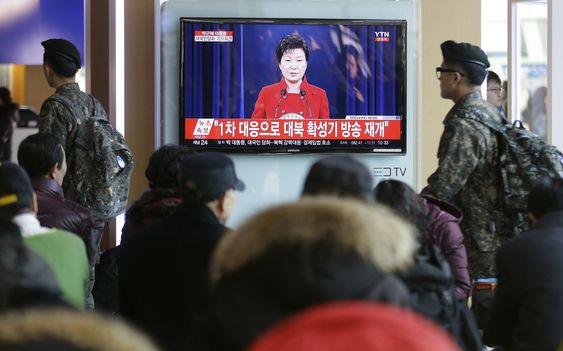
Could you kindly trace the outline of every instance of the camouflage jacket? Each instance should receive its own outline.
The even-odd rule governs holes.
[[[47,99],[41,107],[39,122],[39,132],[52,134],[58,137],[64,147],[67,159],[71,158],[74,147],[74,137],[78,126],[81,122],[81,116],[74,116],[65,106],[58,102]],[[100,117],[107,117],[107,113],[99,101],[90,95],[81,91],[77,83],[70,83],[62,85],[58,88],[53,96],[63,96],[67,99],[73,102],[82,109],[84,116],[93,116],[97,104],[97,110],[102,112]],[[62,186],[66,195],[74,192],[68,190],[68,184],[77,184],[79,179],[74,179],[79,176],[73,173],[70,164]],[[88,207],[87,204],[81,204]],[[76,201],[74,198],[70,200]]]
[[[493,124],[502,125],[502,118],[497,109],[483,100],[480,91],[474,91],[461,98],[448,113],[443,121],[444,130],[440,140],[438,152],[439,165],[437,170],[428,178],[428,185],[423,191],[454,204],[463,212],[464,217],[461,223],[461,227],[469,247],[473,246],[479,252],[494,254],[500,245],[501,241],[496,231],[498,220],[500,215],[497,211],[498,207],[499,189],[501,185],[499,163],[498,136],[486,126],[470,118],[486,120]]]
[[[53,134],[59,138],[67,153],[72,149],[72,137],[80,121],[79,117],[73,116],[69,110],[64,106],[57,102],[47,99],[41,107],[39,122],[39,132]],[[88,94],[81,91],[77,83],[68,83],[57,88],[54,96],[61,95],[74,102],[81,108],[85,116],[92,116],[95,108],[94,104],[98,104],[98,110],[103,112],[103,117],[107,118],[107,114],[99,101]]]

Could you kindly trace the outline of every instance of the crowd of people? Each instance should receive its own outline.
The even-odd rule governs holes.
[[[0,166],[0,348],[24,350],[166,350],[344,350],[481,350],[485,346],[501,350],[555,350],[563,345],[563,182],[562,178],[541,178],[530,192],[527,205],[532,229],[517,235],[499,232],[503,214],[496,208],[500,191],[498,138],[489,128],[468,116],[500,124],[504,118],[502,110],[484,100],[479,90],[487,76],[488,58],[481,49],[470,44],[447,41],[442,44],[443,63],[436,69],[442,97],[455,103],[446,118],[438,152],[439,165],[420,194],[402,180],[374,179],[366,165],[349,155],[321,157],[309,168],[300,198],[258,211],[232,230],[227,224],[237,207],[237,193],[246,189],[230,156],[214,152],[196,153],[184,146],[166,145],[153,152],[145,172],[149,189],[128,206],[121,245],[100,254],[100,239],[104,223],[85,206],[65,197],[65,180],[77,176],[67,167],[66,158],[76,146],[76,131],[82,120],[52,99],[42,107],[38,134],[27,137],[18,148],[18,164],[2,161]],[[45,48],[44,73],[50,85],[89,114],[99,102],[80,91],[73,78],[81,64],[79,51],[67,40],[53,39],[42,43]],[[482,278],[491,279],[487,295],[478,294],[473,282]],[[485,306],[484,311],[471,313],[468,306]]]

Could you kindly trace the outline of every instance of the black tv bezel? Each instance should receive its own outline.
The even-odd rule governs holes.
[[[232,154],[294,154],[347,153],[393,155],[405,155],[407,151],[407,124],[408,108],[407,101],[408,89],[407,78],[408,74],[407,45],[408,34],[407,29],[407,20],[403,19],[344,19],[280,18],[252,18],[230,17],[191,17],[181,16],[179,20],[179,72],[180,76],[179,81],[179,144],[188,146],[198,152],[207,151],[221,152]],[[403,82],[404,92],[403,97],[404,115],[401,119],[401,138],[397,147],[380,149],[373,146],[365,145],[360,146],[356,145],[304,146],[241,146],[231,145],[227,146],[215,145],[188,145],[185,136],[184,97],[183,91],[184,83],[184,71],[185,33],[183,23],[193,23],[243,24],[285,24],[308,25],[398,25],[402,27],[404,46],[402,62],[404,62],[404,69]],[[309,140],[307,139],[292,139],[296,140]]]

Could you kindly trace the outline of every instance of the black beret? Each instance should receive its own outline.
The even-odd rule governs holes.
[[[81,68],[81,57],[79,51],[74,44],[67,40],[63,39],[51,39],[44,41],[40,44],[45,48],[45,53],[47,56],[61,58],[69,62],[72,62],[77,68]]]
[[[486,69],[490,66],[487,56],[482,49],[477,46],[466,43],[457,43],[451,40],[447,40],[441,44],[441,48],[444,61],[464,62],[474,64],[482,67]]]

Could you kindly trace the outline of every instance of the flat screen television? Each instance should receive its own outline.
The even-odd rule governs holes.
[[[205,18],[180,18],[180,143],[201,151],[210,150],[231,153],[310,153],[328,152],[389,153],[400,154],[406,152],[407,106],[406,71],[406,20],[352,20]],[[275,53],[280,43],[279,56]]]

